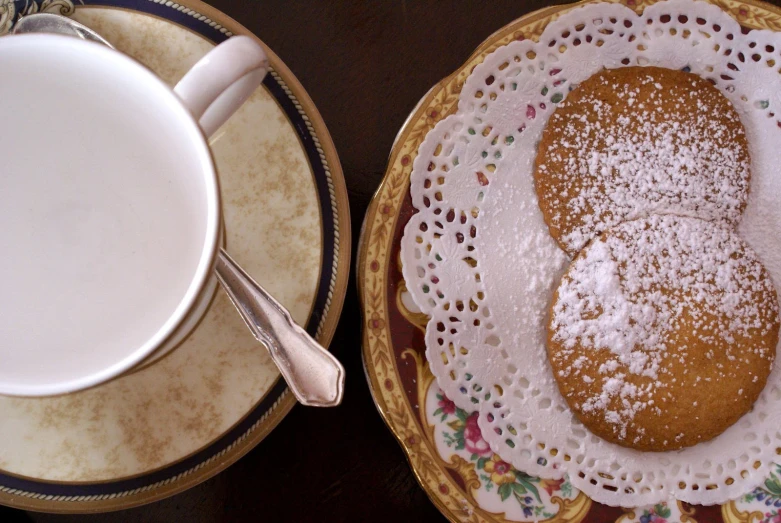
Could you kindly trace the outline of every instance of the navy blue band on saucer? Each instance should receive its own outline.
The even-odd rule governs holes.
[[[262,400],[248,415],[229,431],[206,448],[182,460],[156,471],[129,479],[106,482],[62,484],[22,478],[0,473],[0,487],[45,496],[81,497],[86,496],[111,496],[147,488],[183,474],[219,455],[238,441],[271,411],[287,390],[285,382],[280,378]],[[274,74],[267,74],[263,83],[282,109],[293,126],[302,144],[313,172],[318,194],[318,200],[322,222],[323,245],[320,276],[313,309],[305,329],[314,337],[328,308],[330,286],[335,267],[337,243],[334,238],[337,220],[335,204],[332,204],[329,188],[330,174],[313,135],[295,104],[292,97]],[[82,0],[78,5],[120,8],[151,15],[164,19],[193,31],[216,44],[220,43],[231,36],[231,32],[207,19],[202,21],[189,10],[177,5],[153,0]],[[29,0],[15,0],[17,12],[23,11]]]

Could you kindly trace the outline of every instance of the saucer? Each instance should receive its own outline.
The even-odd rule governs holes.
[[[254,339],[221,289],[213,297],[203,318],[174,350],[149,360],[142,368],[92,389],[59,397],[0,399],[0,503],[18,508],[52,512],[91,512],[124,509],[167,497],[210,478],[253,448],[278,424],[296,402],[262,345]],[[341,168],[328,131],[306,92],[280,59],[266,47],[272,69],[261,87],[210,141],[219,176],[224,209],[225,245],[233,257],[290,310],[295,320],[327,347],[334,333],[346,290],[350,257],[349,207]],[[17,17],[44,9],[68,15],[99,32],[118,49],[141,61],[171,86],[210,49],[232,35],[249,32],[222,13],[198,1],[169,2],[158,0],[44,0],[0,0],[0,34],[8,33]],[[41,137],[41,150],[57,137]],[[51,96],[59,96],[53,83]]]
[[[694,506],[682,503],[662,504],[625,510],[596,503],[565,481],[535,477],[513,468],[490,450],[477,425],[477,413],[461,410],[440,390],[426,360],[425,330],[428,319],[413,303],[401,274],[400,243],[405,225],[415,212],[409,193],[410,173],[420,145],[437,122],[456,112],[459,95],[467,77],[488,54],[514,40],[537,39],[549,23],[567,11],[594,0],[574,4],[549,7],[520,18],[491,35],[457,71],[433,87],[419,103],[400,130],[392,149],[385,176],[366,214],[360,238],[357,276],[364,317],[363,362],[377,409],[404,450],[414,474],[437,508],[451,521],[478,523],[517,521],[574,522],[736,522],[781,521],[781,465],[776,465],[762,487],[724,505]],[[781,30],[781,9],[758,1],[710,0],[749,28]],[[619,0],[639,12],[656,1],[652,0]]]

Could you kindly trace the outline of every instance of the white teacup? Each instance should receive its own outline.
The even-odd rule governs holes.
[[[0,306],[0,394],[33,396],[59,394],[90,387],[128,371],[168,342],[183,322],[203,313],[203,303],[213,289],[208,283],[218,248],[221,216],[218,180],[206,138],[227,120],[261,82],[268,66],[262,47],[249,37],[233,37],[214,49],[188,72],[173,91],[149,70],[126,55],[101,45],[66,36],[27,34],[0,38],[0,272],[5,278]]]

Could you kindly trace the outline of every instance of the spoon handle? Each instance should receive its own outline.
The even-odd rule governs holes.
[[[326,407],[340,404],[343,394],[345,372],[339,361],[321,346],[303,329],[293,321],[288,311],[246,273],[224,250],[220,249],[217,258],[215,270],[218,279],[254,336],[267,347],[272,358],[298,401],[305,405]]]

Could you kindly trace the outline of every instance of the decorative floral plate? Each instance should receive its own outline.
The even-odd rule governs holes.
[[[48,512],[90,512],[123,509],[169,496],[207,479],[234,462],[260,442],[296,404],[264,348],[253,338],[223,292],[216,293],[203,319],[175,350],[134,372],[87,391],[51,398],[0,398],[0,504]],[[349,206],[339,161],[323,120],[300,84],[277,56],[267,49],[272,68],[263,85],[211,140],[224,202],[225,240],[232,255],[291,311],[293,317],[325,346],[331,341],[340,314],[349,272],[350,251]],[[131,0],[0,0],[0,35],[9,32],[20,15],[49,10],[71,16],[102,34],[117,48],[147,65],[171,85],[218,42],[247,30],[223,14],[199,1]],[[42,137],[41,149],[57,137]]]
[[[565,481],[534,477],[515,469],[492,452],[482,437],[476,421],[477,413],[460,410],[438,388],[425,357],[424,335],[427,317],[419,312],[407,292],[401,273],[399,251],[403,228],[414,212],[409,194],[409,177],[420,143],[437,122],[455,112],[460,90],[473,68],[495,49],[517,39],[537,39],[548,23],[579,4],[550,7],[527,15],[506,26],[486,40],[459,70],[435,86],[421,101],[401,130],[394,145],[385,177],[366,215],[359,248],[358,279],[365,320],[363,355],[367,376],[379,411],[402,446],[419,481],[437,507],[452,521],[477,522],[542,521],[604,522],[609,521],[655,523],[680,522],[781,522],[781,466],[777,466],[763,486],[737,500],[721,506],[658,505],[627,510],[596,504]],[[746,29],[757,28],[781,31],[781,9],[758,1],[709,0],[737,19]],[[621,0],[625,5],[640,12],[656,0]]]

